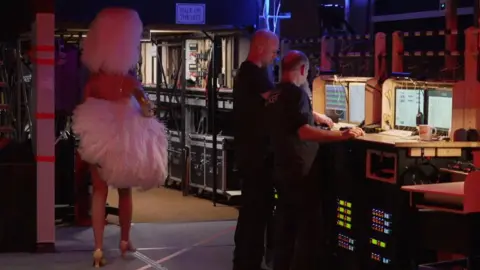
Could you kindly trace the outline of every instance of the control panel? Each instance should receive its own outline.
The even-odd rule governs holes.
[[[337,221],[336,223],[338,228],[337,232],[338,240],[338,247],[342,248],[346,250],[353,251],[355,250],[355,239],[352,232],[352,212],[353,206],[351,202],[337,198]]]
[[[369,241],[370,259],[376,262],[387,265],[391,263],[391,256],[389,250],[390,241],[392,233],[392,214],[388,212],[378,208],[371,208],[371,224],[370,237]]]

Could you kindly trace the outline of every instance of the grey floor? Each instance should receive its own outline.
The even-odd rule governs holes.
[[[231,262],[233,247],[233,236],[235,221],[219,221],[214,222],[179,223],[175,224],[134,224],[132,228],[132,240],[138,251],[125,259],[120,258],[118,249],[119,241],[119,228],[113,224],[106,227],[104,244],[108,265],[101,269],[110,270],[139,270],[152,269],[185,270],[226,270],[231,269]],[[56,245],[58,252],[54,254],[0,254],[0,269],[39,270],[69,270],[92,269],[92,259],[93,237],[91,228],[77,228],[68,227],[57,229],[57,241]]]

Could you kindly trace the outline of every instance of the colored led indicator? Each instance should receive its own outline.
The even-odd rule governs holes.
[[[384,264],[390,264],[391,262],[391,260],[376,253],[373,253],[372,251],[371,255],[371,259]]]
[[[355,249],[355,240],[347,236],[342,234],[338,234],[338,245],[339,247],[350,251],[354,251]]]
[[[378,246],[382,248],[386,248],[387,244],[384,242],[377,239],[371,238],[370,241],[372,245]]]
[[[348,229],[352,229],[352,218],[351,216],[352,212],[351,207],[352,209],[352,203],[347,201],[338,199],[337,202],[337,225],[344,228]]]
[[[391,230],[392,223],[391,221],[392,215],[381,210],[377,209],[372,209],[372,223],[371,227],[374,231],[386,234],[391,234],[392,232],[392,228]]]

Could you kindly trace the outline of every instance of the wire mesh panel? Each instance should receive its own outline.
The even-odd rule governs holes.
[[[472,15],[462,15],[458,17],[458,24],[456,30],[446,30],[446,21],[444,17],[417,19],[412,19],[400,21],[394,21],[380,22],[375,24],[375,30],[387,33],[387,47],[392,47],[393,40],[392,35],[397,30],[403,43],[403,49],[399,52],[392,52],[401,54],[403,58],[403,71],[412,73],[413,77],[425,77],[430,79],[447,80],[454,80],[456,81],[464,79],[464,59],[463,52],[465,48],[465,40],[464,31],[472,25],[473,19]],[[451,51],[446,48],[447,38],[456,44],[456,49]],[[455,65],[448,67],[446,61],[454,61]],[[391,60],[392,54],[387,57]]]

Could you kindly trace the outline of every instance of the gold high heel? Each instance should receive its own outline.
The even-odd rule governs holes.
[[[103,255],[103,251],[100,249],[98,249],[94,251],[93,256],[93,264],[94,268],[98,268],[103,267],[106,263],[106,261]]]
[[[130,241],[121,241],[120,244],[121,257],[125,257],[127,252],[136,252],[136,250],[133,246]]]

